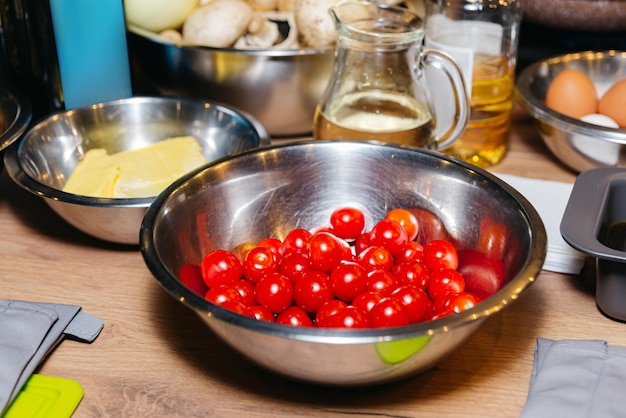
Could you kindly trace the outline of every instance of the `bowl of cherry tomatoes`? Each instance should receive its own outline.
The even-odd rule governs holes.
[[[165,291],[199,315],[213,332],[249,360],[266,369],[297,380],[332,386],[363,386],[397,380],[428,370],[463,344],[487,318],[515,302],[537,278],[546,255],[547,241],[544,225],[534,207],[512,187],[486,171],[435,151],[369,141],[319,140],[280,144],[219,159],[181,178],[157,197],[146,213],[140,232],[141,253],[148,268]]]

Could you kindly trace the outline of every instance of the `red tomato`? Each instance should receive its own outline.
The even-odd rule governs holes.
[[[315,320],[315,325],[319,327],[325,327],[326,320],[332,315],[340,310],[345,309],[348,305],[344,302],[338,299],[331,299],[326,302],[320,306],[316,313]]]
[[[279,314],[276,318],[275,322],[279,324],[291,326],[306,327],[312,327],[313,325],[312,321],[304,310],[296,306],[291,306]]]
[[[391,297],[383,297],[377,304],[373,306],[368,315],[369,321],[372,328],[403,326],[410,324],[409,316],[403,304],[398,299]]]
[[[344,262],[335,267],[330,273],[330,280],[333,292],[337,298],[346,302],[351,302],[357,295],[366,291],[368,282],[367,271],[359,264],[355,262]]]
[[[242,297],[243,303],[247,305],[247,306],[251,306],[256,304],[256,300],[254,296],[254,284],[246,279],[240,279],[228,287],[230,287],[238,291],[238,292]]]
[[[360,308],[365,312],[369,312],[373,306],[383,298],[383,297],[380,293],[372,291],[367,291],[356,296],[352,301],[352,305]]]
[[[387,249],[391,254],[393,256],[400,254],[403,248],[408,241],[408,236],[407,232],[401,224],[393,220],[383,219],[375,224],[370,233],[370,244],[373,246],[378,246]]]
[[[358,209],[350,207],[344,207],[336,210],[330,215],[330,222],[332,229],[338,237],[347,240],[355,240],[362,232],[365,226],[365,217],[362,211]]]
[[[394,257],[394,262],[397,264],[404,262],[411,261],[416,261],[421,262],[423,255],[423,245],[415,241],[409,241],[403,248],[399,254]]]
[[[201,264],[202,276],[206,285],[211,288],[221,285],[229,285],[240,279],[242,275],[242,265],[238,258],[233,254],[224,250],[213,250],[204,257]]]
[[[469,292],[462,292],[457,294],[450,297],[449,305],[452,310],[457,313],[467,310],[477,305],[481,300],[475,295]]]
[[[256,319],[254,312],[244,302],[235,300],[228,300],[220,304],[220,306],[233,312]]]
[[[359,253],[356,258],[357,262],[368,271],[371,271],[377,269],[390,270],[393,265],[393,258],[389,251],[382,247],[371,246]]]
[[[314,313],[327,301],[333,298],[334,296],[330,279],[328,275],[320,271],[311,270],[304,273],[301,278],[296,281],[294,285],[294,300],[297,306],[308,312]]]
[[[430,280],[430,272],[424,264],[420,262],[404,262],[393,266],[392,271],[400,285],[412,285],[424,290],[428,287]]]
[[[461,250],[459,253],[459,263],[458,270],[464,278],[465,282],[465,290],[474,294],[483,300],[493,294],[503,286],[505,278],[504,268],[501,261],[488,257],[484,254],[473,250]]]
[[[430,274],[430,281],[427,290],[429,296],[433,301],[447,294],[456,294],[465,291],[465,281],[462,275],[457,270],[446,268],[434,271]]]
[[[410,323],[418,323],[428,320],[432,314],[432,303],[425,291],[414,286],[409,285],[405,285],[398,288],[390,295],[400,301],[405,307]]]
[[[508,243],[508,230],[506,226],[495,222],[491,220],[485,220],[480,224],[479,237],[476,246],[476,250],[483,253],[489,257],[500,261],[504,260]]]
[[[258,247],[258,246],[251,249],[246,255],[242,264],[243,275],[254,284],[264,276],[276,272],[278,267],[278,260],[272,249],[265,247]]]
[[[277,272],[287,277],[295,283],[304,273],[304,272],[312,270],[310,264],[308,254],[296,251],[289,251],[282,256],[278,264]]]
[[[343,328],[358,329],[369,328],[369,323],[366,312],[355,306],[347,306],[346,308],[340,310],[327,318],[324,325],[329,328]]]
[[[280,239],[270,237],[269,238],[265,238],[261,240],[257,243],[256,247],[261,247],[268,248],[275,254],[277,258],[280,257],[280,247],[282,243]]]
[[[418,234],[419,228],[418,221],[414,214],[409,211],[405,209],[397,208],[398,209],[393,209],[386,214],[385,219],[392,220],[397,222],[404,227],[407,233],[409,241],[415,240]]]
[[[458,264],[458,254],[456,248],[451,242],[444,240],[435,240],[425,244],[423,252],[423,262],[431,272],[443,268],[457,269]]]
[[[178,276],[180,281],[191,290],[200,296],[204,296],[208,290],[208,287],[202,278],[202,274],[200,266],[195,264],[184,264],[179,270],[179,274]]]
[[[280,313],[286,309],[291,305],[293,298],[293,289],[292,282],[284,276],[278,273],[274,273],[261,278],[255,286],[255,297],[259,304],[265,307],[273,313]]]
[[[364,232],[361,234],[359,236],[356,240],[355,245],[354,243],[355,252],[357,255],[361,253],[363,251],[371,246],[370,241],[370,237],[369,230],[368,232]]]
[[[221,305],[226,302],[233,301],[242,302],[243,304],[243,299],[240,293],[236,290],[230,287],[221,285],[209,289],[205,295],[205,299],[212,303],[217,305]]]
[[[408,209],[416,217],[419,227],[418,235],[416,241],[425,246],[429,242],[435,240],[449,240],[449,235],[441,219],[435,214],[428,210],[420,208]]]
[[[312,235],[308,230],[301,228],[295,228],[289,232],[282,242],[279,249],[281,256],[291,251],[307,252],[308,248],[307,244]]]
[[[395,275],[392,274],[388,271],[380,269],[369,271],[368,275],[368,279],[367,290],[379,293],[384,296],[389,296],[393,290],[397,287],[399,282]]]
[[[262,305],[254,305],[249,307],[254,316],[257,320],[263,320],[269,322],[274,322],[275,320],[274,314]]]
[[[318,270],[328,272],[340,263],[344,255],[344,247],[335,236],[327,232],[318,232],[313,234],[308,243],[309,251],[309,261],[311,266],[314,270]]]

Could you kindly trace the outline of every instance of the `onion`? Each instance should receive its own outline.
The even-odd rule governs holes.
[[[124,0],[124,6],[126,21],[148,30],[155,32],[160,32],[167,29],[177,29],[181,27],[185,19],[198,4],[199,0]]]

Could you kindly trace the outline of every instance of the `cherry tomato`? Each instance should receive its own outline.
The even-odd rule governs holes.
[[[441,219],[432,212],[426,209],[418,208],[411,208],[410,211],[417,219],[419,227],[418,235],[416,241],[425,246],[429,242],[435,240],[449,240],[449,235]]]
[[[469,292],[462,292],[457,294],[450,297],[449,305],[453,312],[458,313],[469,309],[477,305],[481,300],[475,295]]]
[[[251,249],[246,255],[242,264],[243,276],[253,283],[257,282],[264,276],[276,272],[278,267],[278,260],[272,249],[265,247],[258,247],[258,246]]]
[[[309,251],[309,261],[311,266],[314,270],[318,270],[328,272],[340,263],[344,255],[344,248],[335,236],[327,232],[318,232],[313,234],[308,243]]]
[[[393,297],[384,297],[375,305],[370,309],[368,316],[370,324],[372,328],[403,326],[410,324],[409,317],[403,304],[397,299]]]
[[[340,310],[345,309],[348,305],[344,302],[338,299],[331,299],[326,302],[320,306],[316,313],[315,318],[315,325],[319,327],[325,327],[326,320],[332,315]]]
[[[273,313],[263,306],[261,305],[253,305],[249,307],[254,316],[257,320],[261,320],[269,322],[275,322],[275,318]]]
[[[409,241],[403,248],[399,254],[394,257],[394,262],[397,264],[404,262],[411,261],[416,261],[421,262],[423,254],[423,245],[415,241]]]
[[[259,247],[269,248],[276,256],[277,258],[280,257],[280,247],[282,243],[280,239],[270,237],[269,238],[265,238],[259,241],[256,246]]]
[[[333,292],[337,298],[346,302],[351,302],[357,295],[366,291],[368,282],[367,271],[359,264],[355,262],[344,262],[335,267],[330,273],[330,280]]]
[[[391,254],[393,256],[400,254],[404,246],[408,241],[408,236],[407,232],[401,224],[393,220],[385,219],[377,222],[370,232],[370,245],[382,247],[388,250]]]
[[[383,247],[371,246],[359,253],[356,258],[357,262],[368,271],[377,269],[390,270],[393,265],[393,258],[389,251]]]
[[[405,263],[395,264],[392,269],[392,272],[397,279],[400,285],[412,285],[424,290],[428,287],[430,280],[430,272],[423,263],[419,262],[403,262]]]
[[[429,296],[433,301],[447,294],[454,294],[462,292],[465,290],[465,281],[462,275],[457,270],[446,268],[434,271],[430,274],[430,281],[427,290]]]
[[[354,245],[355,251],[357,255],[361,253],[363,251],[371,246],[370,241],[370,237],[369,230],[368,232],[364,232],[361,234],[359,236],[356,240]]]
[[[309,260],[308,254],[296,251],[289,251],[282,256],[278,264],[277,272],[281,273],[290,279],[295,283],[304,273],[304,272],[312,270]]]
[[[367,289],[370,291],[376,292],[384,296],[389,296],[393,290],[397,287],[399,282],[395,275],[392,274],[388,271],[380,269],[376,269],[368,272],[368,278]]]
[[[458,254],[456,249],[451,242],[444,240],[435,240],[425,244],[423,252],[423,262],[431,272],[443,268],[457,269],[458,264]]]
[[[242,297],[243,303],[247,305],[247,306],[251,306],[256,304],[256,300],[254,296],[254,284],[246,279],[240,279],[228,287],[230,287],[238,291],[238,292]]]
[[[333,211],[330,217],[330,222],[332,229],[337,236],[345,240],[355,240],[362,232],[365,226],[365,217],[362,211],[356,208],[348,207],[344,207]]]
[[[209,289],[205,295],[205,299],[212,303],[217,305],[221,305],[226,302],[231,301],[235,301],[243,303],[243,299],[240,293],[236,290],[230,287],[222,285],[218,285]]]
[[[179,274],[178,276],[180,281],[191,290],[200,296],[204,296],[208,290],[208,287],[202,278],[202,274],[200,266],[195,264],[184,264],[179,270]]]
[[[419,226],[418,221],[414,214],[405,209],[397,208],[393,209],[386,214],[385,219],[396,221],[398,223],[403,226],[407,233],[409,241],[415,240],[418,234]]]
[[[291,230],[283,240],[279,249],[281,255],[291,251],[298,252],[296,251],[307,252],[308,250],[308,240],[312,237],[312,233],[305,229],[301,228],[296,228]]]
[[[273,313],[280,313],[286,309],[291,305],[293,298],[293,289],[292,282],[284,276],[278,273],[274,273],[263,277],[255,284],[255,297],[259,304],[265,307]]]
[[[476,246],[476,250],[483,253],[489,257],[500,261],[504,260],[508,242],[508,230],[505,225],[497,223],[491,220],[485,220],[480,224],[479,237]]]
[[[297,306],[308,312],[314,313],[327,301],[334,297],[331,282],[329,276],[321,271],[311,270],[304,273],[301,278],[296,281],[294,285],[294,300]]]
[[[202,276],[206,285],[211,288],[221,285],[229,285],[240,279],[242,275],[242,265],[238,258],[233,254],[224,250],[213,250],[204,257],[201,264]]]
[[[405,307],[410,323],[418,323],[428,320],[432,314],[432,303],[425,291],[414,286],[409,285],[405,285],[398,288],[390,295],[400,301]]]
[[[369,328],[369,321],[366,312],[359,308],[352,305],[340,310],[327,318],[324,325],[329,328],[341,328],[358,329]]]
[[[305,311],[299,307],[295,306],[290,306],[282,312],[277,315],[275,322],[279,324],[291,326],[306,327],[312,327],[313,323]]]
[[[220,304],[220,306],[233,312],[256,319],[254,312],[244,302],[235,300],[227,300]]]
[[[383,297],[380,293],[372,291],[367,291],[360,294],[355,297],[352,302],[352,305],[360,308],[365,312],[369,312],[373,306],[383,298]]]
[[[464,278],[465,282],[465,290],[474,294],[482,300],[493,294],[501,288],[504,283],[505,277],[504,268],[502,262],[486,256],[485,254],[472,250],[463,250],[459,252],[459,263],[458,270]]]

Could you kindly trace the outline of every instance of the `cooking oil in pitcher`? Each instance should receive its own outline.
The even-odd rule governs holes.
[[[386,141],[393,137],[393,143],[429,148],[433,148],[434,128],[434,123],[427,105],[400,94],[377,92],[358,92],[343,96],[332,106],[322,110],[320,106],[316,109],[313,129],[315,138],[354,139]]]

